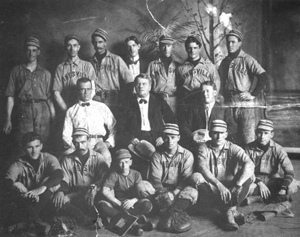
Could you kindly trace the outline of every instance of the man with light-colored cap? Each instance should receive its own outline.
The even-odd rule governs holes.
[[[237,124],[237,140],[239,145],[244,146],[255,139],[255,130],[256,118],[259,114],[259,110],[255,106],[260,105],[264,105],[263,90],[269,80],[266,72],[258,62],[251,56],[245,53],[242,49],[243,34],[235,29],[230,31],[226,36],[226,40],[228,53],[228,56],[222,60],[219,68],[219,72],[222,82],[221,94],[224,96],[224,101],[228,106],[232,107],[234,118]]]
[[[66,112],[68,108],[77,102],[76,83],[78,79],[83,77],[88,78],[92,81],[93,85],[93,90],[95,90],[95,82],[97,79],[95,71],[91,63],[86,61],[82,60],[78,57],[78,53],[80,49],[80,42],[79,38],[75,35],[67,35],[64,40],[64,46],[67,53],[67,60],[57,66],[55,73],[53,86],[54,96],[59,108],[64,112]],[[64,117],[64,113],[61,115]],[[95,94],[95,91],[92,93]]]
[[[116,116],[118,112],[119,100],[123,100],[127,95],[128,93],[132,93],[133,83],[134,79],[129,69],[126,64],[121,57],[112,53],[107,50],[107,43],[108,35],[106,31],[99,28],[94,31],[91,37],[95,52],[94,56],[90,60],[96,72],[97,77],[96,86],[96,94],[94,100],[105,103],[111,109],[115,116]]]
[[[162,96],[169,105],[173,112],[176,114],[176,94],[177,88],[176,71],[179,63],[172,58],[172,52],[175,41],[174,39],[168,36],[162,35],[159,39],[159,57],[155,60],[150,63],[148,67],[147,74],[149,74],[152,80],[152,93]]]
[[[29,37],[25,39],[24,47],[24,51],[26,55],[26,59],[25,63],[17,66],[12,69],[5,93],[7,97],[6,118],[3,130],[6,135],[12,133],[13,141],[13,147],[12,154],[13,158],[17,158],[22,152],[21,140],[23,135],[28,132],[34,131],[41,134],[41,138],[47,150],[47,143],[50,133],[50,120],[55,118],[55,112],[51,95],[51,74],[38,64],[38,57],[40,54],[40,43],[38,39],[33,37]],[[14,115],[12,119],[12,114]]]
[[[213,120],[209,132],[211,139],[205,143],[199,146],[197,156],[195,160],[196,165],[194,170],[198,173],[194,173],[193,176],[197,174],[200,178],[200,173],[206,181],[200,180],[200,182],[196,182],[199,194],[199,204],[205,207],[217,207],[221,212],[224,219],[222,227],[227,230],[237,230],[239,227],[235,220],[240,216],[237,210],[237,206],[247,197],[251,183],[254,181],[254,165],[249,156],[244,151],[242,148],[226,140],[228,134],[226,121],[221,120]]]
[[[99,200],[99,196],[97,194],[101,189],[109,171],[110,164],[110,160],[105,159],[101,154],[89,148],[90,134],[86,128],[78,127],[73,130],[73,143],[76,149],[73,153],[64,156],[61,161],[61,167],[64,172],[64,176],[61,186],[54,196],[53,201],[54,205],[64,213],[71,216],[84,225],[89,225],[93,223],[92,220],[96,220],[96,214],[94,208],[94,204]]]
[[[118,214],[120,210],[124,210],[129,212],[131,214],[140,217],[137,222],[133,227],[136,234],[141,235],[143,231],[138,224],[143,224],[146,220],[143,215],[149,213],[152,209],[152,204],[149,200],[144,198],[140,199],[137,195],[138,187],[137,189],[139,183],[143,181],[140,173],[130,168],[132,164],[131,153],[126,149],[120,149],[116,151],[113,159],[115,164],[114,168],[109,175],[104,183],[102,193],[107,201],[103,200],[96,205],[100,213],[104,214],[106,216],[111,218]]]
[[[272,140],[274,133],[274,126],[272,121],[263,119],[259,121],[255,132],[256,134],[256,140],[250,143],[246,146],[245,150],[255,164],[255,176],[256,176],[254,189],[252,195],[254,196],[248,198],[246,203],[249,204],[253,202],[273,200],[282,201],[288,200],[288,195],[297,191],[296,184],[294,177],[294,171],[293,166],[285,150],[278,144]],[[283,177],[280,171],[283,170]]]
[[[216,85],[217,89],[217,96],[220,89],[220,80],[218,72],[216,66],[209,60],[204,59],[200,54],[201,46],[202,46],[200,37],[197,35],[188,36],[185,42],[185,48],[188,55],[188,59],[184,63],[178,67],[178,89],[177,87],[178,95],[178,104],[181,104],[180,109],[180,113],[182,118],[184,118],[183,114],[186,114],[187,108],[198,104],[200,99],[200,93],[198,93],[201,85],[204,81],[211,81]]]

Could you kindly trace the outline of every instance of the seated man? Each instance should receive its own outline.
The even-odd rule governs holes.
[[[184,211],[190,206],[196,203],[198,195],[197,189],[188,186],[193,170],[194,158],[191,152],[178,145],[180,138],[179,128],[178,125],[168,123],[164,125],[163,132],[163,136],[164,144],[153,154],[151,164],[150,177],[150,181],[158,193],[168,191],[169,198],[173,202],[172,207],[178,210]]]
[[[75,150],[75,148],[72,142],[72,136],[74,129],[79,128],[84,128],[88,130],[90,135],[89,148],[94,150],[102,154],[106,159],[111,161],[111,155],[108,148],[114,147],[115,143],[115,138],[114,140],[115,132],[114,126],[115,128],[116,121],[112,113],[108,107],[103,103],[92,100],[92,83],[90,79],[86,78],[79,78],[76,84],[78,92],[79,100],[76,104],[69,108],[66,114],[63,131],[63,140],[65,144],[66,151],[65,154],[69,154]]]
[[[61,162],[61,166],[64,173],[64,177],[61,183],[61,186],[54,195],[53,202],[56,208],[60,209],[68,215],[72,216],[80,223],[84,225],[92,224],[92,220],[96,219],[96,213],[94,207],[94,202],[97,192],[101,190],[105,178],[108,173],[110,164],[110,160],[105,159],[102,155],[88,148],[90,140],[88,131],[84,128],[75,128],[73,131],[73,143],[76,149],[73,153],[64,156]],[[94,215],[91,214],[93,211]]]
[[[124,107],[123,115],[123,119],[121,121],[121,129],[120,134],[128,137],[125,139],[119,139],[121,140],[130,141],[131,144],[136,145],[141,140],[145,140],[157,147],[163,143],[162,137],[162,129],[164,123],[177,123],[177,119],[167,103],[160,97],[150,94],[151,86],[151,78],[146,74],[139,74],[134,80],[136,94],[131,97],[128,102]],[[130,144],[122,144],[121,147],[126,147]]]
[[[116,162],[116,169],[110,173],[103,186],[102,192],[107,201],[103,200],[98,203],[97,206],[99,212],[110,218],[113,217],[119,213],[119,211],[124,211],[128,212],[133,215],[142,217],[138,221],[139,223],[142,219],[146,220],[142,215],[150,212],[152,208],[152,203],[147,199],[138,199],[137,190],[137,186],[142,180],[141,174],[137,171],[130,169],[132,162],[131,155],[127,149],[121,149],[115,152],[114,162]],[[141,235],[143,231],[138,225],[134,225],[133,228],[137,235]]]
[[[203,180],[199,180],[200,185],[198,186],[199,198],[204,206],[213,205],[220,210],[224,218],[222,222],[224,230],[237,230],[239,227],[235,220],[238,213],[236,210],[237,206],[244,200],[249,192],[250,186],[254,179],[254,164],[242,148],[226,140],[227,134],[227,124],[222,120],[214,120],[211,125],[209,134],[212,139],[199,146],[198,153],[196,160],[196,172],[200,172],[203,177],[196,173],[192,176],[199,175],[198,178],[204,178],[206,182]]]
[[[234,120],[230,109],[222,107],[220,103],[216,101],[217,92],[217,88],[213,81],[204,81],[200,87],[201,97],[201,102],[199,103],[199,107],[194,107],[189,110],[181,126],[181,131],[183,138],[183,145],[188,147],[195,148],[199,143],[210,139],[208,135],[208,131],[211,124],[213,120],[219,119],[223,120],[227,123],[229,136],[230,136],[230,141],[233,141],[236,133],[236,125]],[[205,129],[207,132],[205,137],[203,141],[193,140],[192,134],[199,129]]]
[[[255,201],[260,201],[270,199],[276,199],[284,201],[287,194],[293,193],[295,189],[293,180],[294,178],[294,171],[293,166],[287,154],[281,146],[272,140],[274,133],[274,126],[272,121],[268,120],[260,120],[257,126],[256,133],[256,140],[250,143],[246,146],[245,150],[255,164],[255,177],[256,175],[255,186],[252,195],[257,197],[251,197],[247,198],[247,205]],[[283,177],[280,177],[280,168],[283,172]]]
[[[53,188],[59,184],[63,177],[63,172],[60,167],[58,160],[53,156],[48,153],[41,152],[43,145],[41,141],[40,135],[35,132],[29,132],[24,134],[22,140],[22,144],[25,155],[11,165],[8,170],[5,176],[5,181],[7,186],[10,190],[11,198],[17,205],[21,209],[25,209],[26,219],[30,222],[35,223],[38,231],[40,231],[40,235],[47,235],[50,229],[50,225],[41,221],[39,217],[40,213],[44,210],[52,195],[54,190]]]

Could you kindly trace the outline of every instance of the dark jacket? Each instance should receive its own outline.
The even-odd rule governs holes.
[[[200,129],[206,129],[206,124],[205,109],[202,105],[201,107],[196,107],[189,109],[182,124],[180,124],[180,128],[182,139],[183,145],[184,145],[190,142],[190,136],[193,131]],[[234,138],[236,134],[236,124],[233,117],[231,110],[229,108],[225,108],[221,106],[218,102],[215,102],[215,104],[211,112],[208,124],[209,129],[210,128],[212,121],[217,119],[219,120],[223,120],[227,123],[228,131],[228,140],[234,140]]]
[[[150,94],[149,103],[149,107],[148,112],[151,131],[154,140],[161,136],[163,128],[164,123],[173,123],[177,124],[177,120],[176,117],[172,111],[169,106],[161,97]],[[141,129],[141,115],[136,95],[134,93],[130,98],[126,104],[123,107],[122,117],[120,121],[120,133],[126,134],[129,139],[136,138],[140,139]]]

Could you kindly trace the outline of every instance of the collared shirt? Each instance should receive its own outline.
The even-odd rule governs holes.
[[[91,135],[98,135],[105,136],[107,132],[105,126],[107,127],[109,134],[107,140],[111,146],[115,146],[115,138],[114,140],[115,133],[115,129],[116,121],[112,113],[108,107],[103,103],[91,100],[87,102],[91,104],[88,106],[80,106],[84,102],[80,101],[67,110],[64,124],[63,133],[63,139],[66,146],[74,149],[75,150],[74,146],[72,142],[72,137],[73,129],[79,127],[87,129]]]
[[[178,83],[182,85],[183,87],[189,91],[193,91],[200,88],[201,84],[205,81],[211,81],[215,83],[217,87],[217,91],[221,90],[220,89],[220,79],[216,66],[209,61],[210,60],[204,60],[202,57],[194,68],[194,65],[188,61],[178,67]]]
[[[222,62],[219,69],[219,72],[223,82],[224,82],[224,89],[228,91],[241,92],[251,92],[250,89],[251,89],[254,77],[261,74],[265,72],[265,71],[257,61],[251,56],[247,54],[242,50],[241,50],[238,56],[230,62],[228,71],[224,71],[226,70],[224,65],[228,65],[227,61],[231,59],[227,56]]]
[[[162,92],[167,93],[171,95],[176,91],[176,70],[179,64],[179,63],[172,59],[172,60],[168,68],[168,70],[166,73],[165,67],[163,63],[159,57],[158,59],[151,62],[148,67],[147,74],[149,74],[152,80],[152,90],[154,93],[158,93]]]
[[[97,78],[96,83],[96,92],[104,90],[108,91],[115,90],[120,90],[120,80],[123,80],[126,84],[129,83],[133,82],[134,80],[133,76],[130,71],[123,59],[117,55],[113,54],[108,51],[107,51],[106,55],[102,60],[101,65],[98,61],[95,55],[91,58],[90,62],[91,62],[95,69],[98,80]]]
[[[294,171],[293,166],[285,150],[278,144],[272,140],[270,140],[270,143],[268,148],[266,152],[257,147],[257,142],[255,141],[247,145],[245,149],[246,153],[250,156],[255,165],[255,174],[256,176],[263,175],[267,175],[271,177],[279,172],[281,168],[285,174],[289,171],[295,172]]]
[[[191,152],[178,145],[177,150],[173,157],[169,157],[168,154],[163,151],[156,151],[153,155],[151,162],[151,167],[150,180],[153,185],[155,189],[161,189],[166,186],[169,187],[173,187],[173,189],[183,189],[185,184],[186,180],[192,175],[193,171],[194,158]]]
[[[83,77],[88,78],[93,81],[92,85],[94,90],[95,86],[94,84],[97,79],[95,71],[91,63],[78,58],[73,62],[68,60],[58,65],[56,69],[54,78],[53,91],[58,91],[62,93],[63,97],[66,101],[67,105],[70,106],[76,103],[77,93],[78,95],[76,85],[77,80]]]
[[[135,63],[129,63],[128,66],[133,76],[134,79],[137,75],[141,74],[140,73],[140,66],[139,55],[136,56],[132,59],[130,59],[134,62],[137,62]]]
[[[140,111],[141,117],[141,130],[144,131],[151,131],[151,128],[149,119],[148,115],[149,105],[149,101],[150,95],[149,95],[145,98],[141,98],[137,97],[137,99]],[[143,99],[147,101],[147,103],[140,103],[140,99],[141,100]]]
[[[208,113],[208,120],[211,114],[212,108],[214,107],[215,103],[215,101],[211,102],[213,103],[204,104],[204,108],[207,109]]]
[[[6,87],[5,95],[9,97],[16,97],[23,100],[30,99],[39,99],[46,100],[50,99],[51,95],[51,76],[50,72],[44,69],[38,64],[36,68],[32,73],[28,68],[27,69],[25,63],[14,67],[11,72],[7,88]]]
[[[102,155],[97,152],[90,150],[90,155],[84,166],[82,164],[78,157],[77,157],[75,152],[71,154],[64,157],[61,162],[61,166],[64,173],[64,177],[63,180],[68,184],[71,191],[77,187],[84,187],[88,186],[92,184],[96,184],[98,188],[101,188],[107,175],[109,170],[110,162],[105,159]]]
[[[17,161],[12,164],[8,170],[6,174],[5,179],[10,179],[15,182],[19,182],[23,184],[28,190],[34,189],[40,186],[40,184],[44,182],[46,178],[52,175],[55,170],[61,170],[60,165],[56,157],[48,153],[41,153],[40,158],[40,163],[36,172],[33,167],[29,164],[24,157],[21,158]]]
[[[242,148],[228,141],[226,141],[222,150],[218,152],[212,145],[212,141],[207,141],[206,143],[201,145],[198,150],[196,171],[200,172],[204,169],[208,169],[219,181],[224,182],[230,182],[235,178],[238,183],[238,179],[235,177],[238,173],[240,175],[245,174],[248,178],[253,177],[254,172],[255,171],[249,168],[246,171],[245,164],[252,164],[250,157],[246,154]]]

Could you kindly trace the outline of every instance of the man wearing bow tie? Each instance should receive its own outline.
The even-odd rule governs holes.
[[[126,141],[130,141],[131,144],[135,145],[141,140],[145,140],[151,143],[156,146],[160,146],[163,142],[162,135],[162,131],[164,123],[177,123],[177,119],[167,103],[160,97],[150,94],[151,86],[151,78],[146,74],[139,74],[135,79],[134,83],[135,85],[136,95],[132,95],[124,107],[123,116],[121,123],[121,129],[120,133],[126,136],[126,140],[125,137],[122,142]]]
[[[114,147],[115,143],[115,138],[114,140],[115,132],[114,126],[115,128],[116,121],[112,113],[108,107],[103,103],[92,100],[92,84],[90,79],[86,78],[80,78],[77,82],[77,87],[79,96],[79,100],[76,104],[69,108],[66,114],[63,131],[63,139],[66,151],[65,152],[67,155],[75,150],[75,148],[72,142],[72,138],[73,130],[79,127],[84,128],[88,130],[90,134],[90,148],[95,150],[102,154],[107,160],[111,160],[111,156],[108,148]]]

